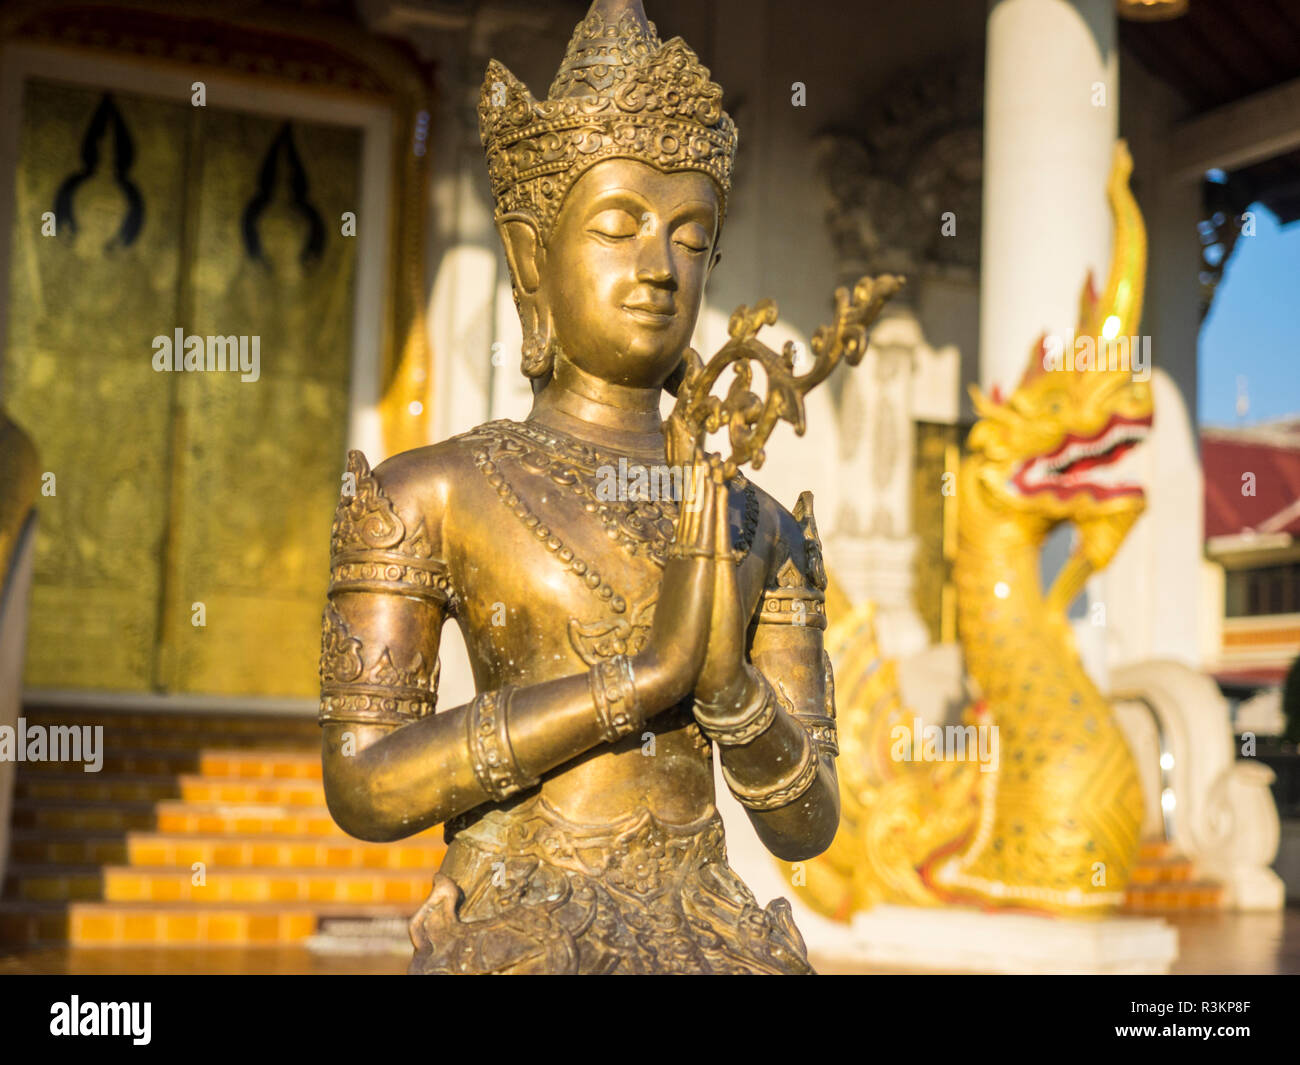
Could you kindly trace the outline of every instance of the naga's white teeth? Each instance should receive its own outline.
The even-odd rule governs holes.
[[[1121,423],[1113,426],[1095,440],[1075,442],[1067,446],[1064,450],[1048,459],[1042,460],[1051,474],[1060,475],[1082,459],[1102,456],[1128,443],[1138,443],[1145,439],[1149,431],[1146,425]]]

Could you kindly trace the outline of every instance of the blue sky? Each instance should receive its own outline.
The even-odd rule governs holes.
[[[1225,426],[1252,424],[1300,413],[1300,221],[1281,229],[1272,213],[1256,203],[1257,235],[1239,238],[1200,334],[1199,359],[1199,419],[1201,424]],[[1240,418],[1237,410],[1239,387],[1244,387],[1249,413]]]

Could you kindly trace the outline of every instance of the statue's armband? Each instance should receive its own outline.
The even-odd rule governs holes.
[[[322,633],[320,722],[400,726],[435,712],[439,671],[438,646],[443,622],[455,608],[446,564],[439,560],[422,517],[413,524],[403,519],[358,450],[348,456],[348,475],[332,528],[330,583]]]

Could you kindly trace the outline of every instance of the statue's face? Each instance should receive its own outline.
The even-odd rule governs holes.
[[[660,387],[676,367],[693,331],[714,252],[719,212],[717,189],[706,175],[696,172],[664,173],[634,160],[612,159],[593,166],[570,188],[546,246],[542,294],[550,309],[564,357],[584,371],[617,385]]]

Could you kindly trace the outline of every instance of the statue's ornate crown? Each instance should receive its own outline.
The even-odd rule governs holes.
[[[480,132],[486,155],[497,218],[516,212],[528,213],[545,233],[555,219],[566,192],[582,173],[601,160],[617,157],[639,160],[665,171],[698,170],[716,181],[725,211],[737,142],[736,126],[721,106],[722,91],[693,52],[679,37],[662,44],[652,23],[646,20],[640,0],[596,0],[585,19],[578,25],[546,100],[534,100],[527,87],[495,59],[489,63],[479,103]]]

